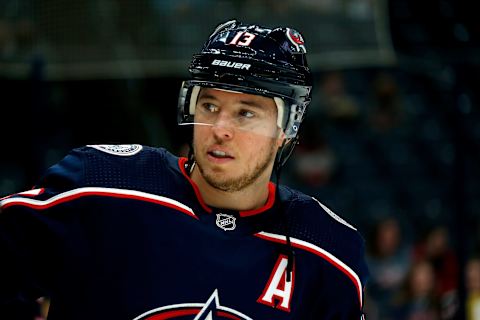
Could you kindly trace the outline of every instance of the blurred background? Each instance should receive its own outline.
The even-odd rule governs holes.
[[[368,263],[372,274],[367,290],[367,319],[480,319],[480,152],[480,25],[473,1],[457,0],[173,0],[0,0],[0,131],[1,135],[0,172],[0,196],[29,189],[46,169],[60,159],[72,148],[88,144],[138,143],[165,147],[182,156],[189,136],[176,129],[176,103],[181,81],[187,77],[187,67],[192,54],[198,51],[216,24],[232,18],[272,27],[283,24],[303,32],[315,81],[313,99],[301,132],[301,140],[284,172],[283,182],[316,197],[358,228],[366,238]],[[33,307],[38,319],[44,317],[44,310]]]

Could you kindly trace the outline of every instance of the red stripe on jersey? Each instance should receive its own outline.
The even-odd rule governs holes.
[[[202,197],[198,187],[196,184],[190,177],[187,173],[185,167],[185,163],[187,162],[187,158],[181,157],[178,162],[181,171],[185,177],[189,182],[192,186],[196,195],[197,198],[200,204],[206,212],[211,213],[212,213],[212,209],[205,203]]]
[[[144,318],[146,320],[161,320],[172,319],[188,315],[194,315],[198,314],[199,310],[200,309],[191,310],[193,309],[188,309],[184,310],[178,310],[163,312],[160,314],[155,315]]]
[[[161,205],[184,213],[196,219],[199,219],[190,208],[175,200],[168,198],[156,195],[133,190],[121,189],[105,188],[85,187],[64,192],[46,200],[39,200],[27,198],[17,198],[15,197],[6,199],[0,202],[0,208],[4,209],[14,205],[24,206],[35,209],[42,210],[47,209],[60,204],[72,201],[76,199],[88,196],[97,196],[117,198],[130,199],[143,201]]]
[[[275,189],[275,184],[271,182],[269,182],[268,187],[269,192],[268,193],[268,197],[267,201],[264,206],[254,210],[242,211],[238,212],[241,217],[251,216],[265,211],[271,208],[273,205],[275,201],[275,193],[276,187]]]
[[[229,313],[222,311],[217,311],[216,313],[218,318],[219,317],[229,319],[237,320],[241,320],[242,319],[238,317]]]
[[[340,260],[333,255],[327,251],[317,246],[302,240],[294,238],[290,238],[292,246],[312,253],[322,258],[328,262],[347,276],[353,283],[356,289],[358,296],[360,307],[361,310],[363,306],[362,286],[358,276],[353,270]],[[286,236],[282,235],[275,234],[263,232],[259,232],[254,236],[265,240],[283,244],[286,244]]]

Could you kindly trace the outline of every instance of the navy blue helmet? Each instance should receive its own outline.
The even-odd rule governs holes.
[[[277,124],[283,131],[288,141],[297,139],[297,133],[311,99],[312,79],[311,72],[307,64],[305,43],[302,36],[298,31],[287,27],[267,28],[262,26],[243,24],[236,20],[230,20],[217,26],[204,45],[200,53],[194,54],[189,69],[191,80],[184,81],[181,88],[179,98],[179,124],[192,123],[195,112],[196,101],[201,87],[209,87],[265,96],[273,98],[278,108]]]

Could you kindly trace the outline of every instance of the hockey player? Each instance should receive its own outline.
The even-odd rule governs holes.
[[[363,319],[363,290],[368,272],[365,264],[363,239],[356,229],[336,215],[316,199],[277,183],[281,168],[297,142],[299,128],[310,100],[312,81],[306,58],[305,43],[300,33],[288,27],[268,28],[256,25],[248,25],[232,20],[219,25],[190,64],[191,79],[183,83],[179,97],[179,125],[193,127],[192,149],[188,158],[178,158],[164,149],[137,145],[90,145],[72,150],[65,158],[50,168],[33,189],[6,197],[1,201],[0,228],[0,247],[2,259],[0,266],[0,305],[5,309],[12,300],[31,300],[43,295],[51,298],[48,320],[103,319],[253,319],[258,320]]]

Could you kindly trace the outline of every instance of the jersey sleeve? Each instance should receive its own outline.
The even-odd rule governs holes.
[[[328,279],[324,279],[323,285],[328,285],[331,289],[329,294],[318,298],[316,314],[313,318],[326,319],[340,319],[344,320],[357,319],[365,319],[364,311],[365,305],[364,295],[366,283],[368,276],[368,271],[364,259],[360,259],[357,263],[349,266],[350,274],[344,273],[334,273],[330,274]],[[359,258],[363,253],[363,244],[359,249]]]
[[[316,260],[312,261],[308,269],[312,275],[313,286],[316,287],[315,306],[308,318],[317,319],[362,319],[364,307],[364,291],[369,275],[365,257],[365,240],[359,231],[353,226],[336,214],[322,203],[314,198],[295,191],[290,191],[290,198],[284,197],[291,200],[290,212],[292,217],[289,223],[290,234],[293,238],[294,247],[297,241],[302,246],[298,246],[297,250],[306,247],[310,253],[315,254]]]
[[[60,192],[81,186],[84,182],[84,174],[85,170],[84,165],[84,155],[83,148],[71,150],[60,162],[50,167],[40,179],[34,188],[44,188],[46,191],[51,193]]]
[[[342,235],[348,240],[344,245],[343,253],[337,252],[339,259],[336,263],[337,270],[343,271],[340,273],[333,273],[324,281],[324,285],[328,285],[331,289],[330,294],[318,300],[318,312],[322,315],[321,319],[364,319],[365,300],[364,294],[367,281],[368,281],[369,273],[365,258],[365,242],[363,237],[357,230],[348,230],[350,235]],[[332,314],[324,315],[322,314],[323,310],[328,310]]]
[[[81,152],[73,149],[66,157],[48,169],[33,189],[4,197],[0,201],[0,317],[16,305],[26,303],[44,295],[48,295],[49,289],[49,277],[61,262],[56,254],[58,246],[62,241],[62,236],[65,232],[64,220],[69,218],[49,209],[50,205],[58,194],[75,188],[82,183],[83,166]]]

